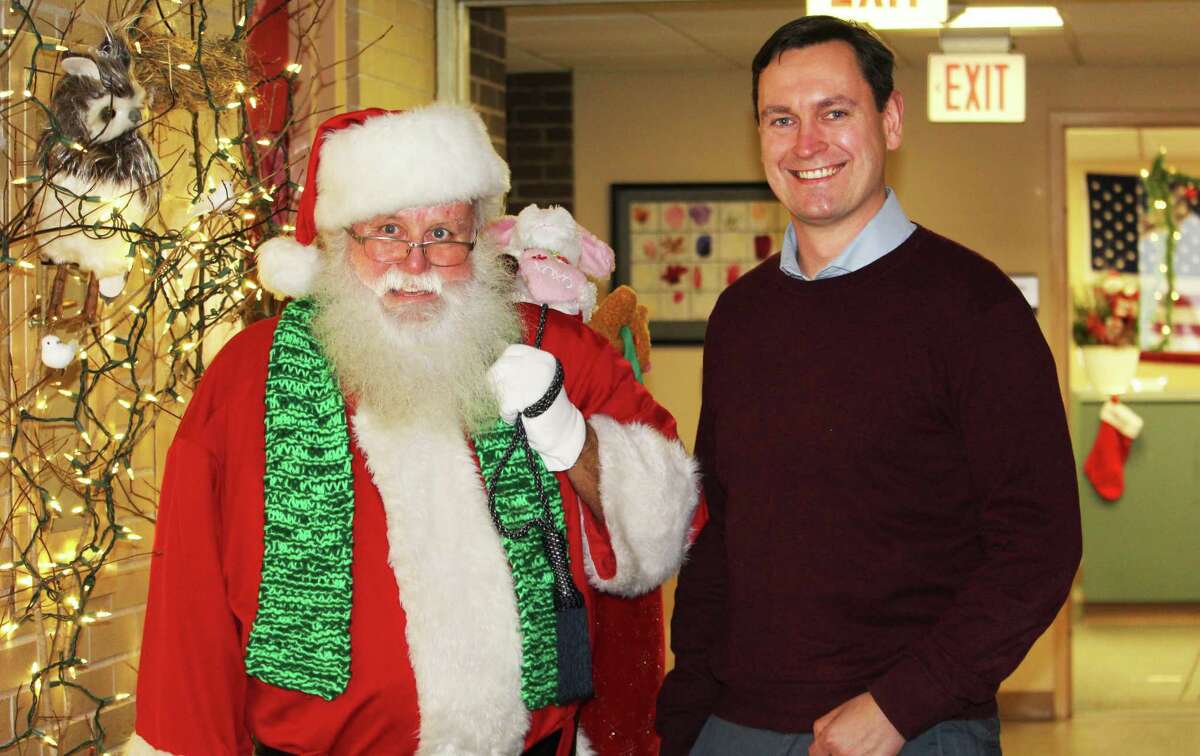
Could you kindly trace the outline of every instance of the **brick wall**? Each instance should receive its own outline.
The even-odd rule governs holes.
[[[482,115],[497,151],[502,157],[506,155],[506,20],[504,8],[471,8],[470,13],[470,95],[472,104]]]
[[[329,17],[325,27],[339,36],[342,55],[349,58],[345,66],[343,102],[337,104],[347,109],[374,107],[396,109],[425,104],[434,100],[436,88],[435,0],[344,0],[344,14],[338,22]]]
[[[571,72],[516,73],[507,77],[507,139],[512,177],[512,189],[508,198],[509,212],[516,212],[528,204],[561,205],[574,213],[573,98],[573,81]]]

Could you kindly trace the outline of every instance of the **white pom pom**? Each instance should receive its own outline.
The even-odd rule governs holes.
[[[100,278],[98,282],[98,287],[100,294],[109,299],[117,297],[122,291],[125,284],[126,276],[123,272],[117,275]]]
[[[313,281],[319,266],[318,251],[316,247],[302,245],[292,237],[279,236],[268,240],[257,248],[257,266],[260,284],[271,293],[283,297],[301,298],[310,293]]]

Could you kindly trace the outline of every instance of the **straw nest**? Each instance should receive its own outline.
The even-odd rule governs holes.
[[[193,112],[210,112],[213,103],[220,107],[239,99],[238,86],[252,87],[254,79],[243,42],[225,37],[206,39],[197,66],[196,59],[197,43],[189,38],[163,34],[141,33],[136,36],[141,55],[134,55],[135,75],[146,90],[150,108],[156,112],[164,112],[174,107],[181,107]],[[182,63],[188,68],[179,68]]]

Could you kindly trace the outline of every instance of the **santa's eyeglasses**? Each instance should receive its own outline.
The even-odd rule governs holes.
[[[466,241],[437,237],[438,232],[451,233],[447,229],[440,227],[431,230],[428,235],[434,237],[420,242],[408,240],[395,235],[383,234],[360,234],[350,227],[344,229],[354,241],[363,246],[365,252],[372,260],[382,263],[403,263],[414,249],[420,249],[431,266],[448,267],[463,264],[476,244],[476,238]]]

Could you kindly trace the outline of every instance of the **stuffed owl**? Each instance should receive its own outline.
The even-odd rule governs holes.
[[[517,261],[517,299],[521,301],[547,305],[568,314],[580,314],[586,322],[596,304],[596,287],[585,276],[601,277],[609,275],[614,268],[614,254],[610,247],[578,224],[567,209],[556,206],[544,208],[529,204],[516,216],[506,216],[493,223],[487,231],[498,246]]]
[[[37,222],[43,255],[55,264],[74,264],[93,275],[93,283],[108,298],[121,293],[129,263],[129,236],[111,228],[142,224],[157,205],[160,193],[158,164],[147,140],[137,130],[143,121],[146,93],[132,75],[130,50],[123,35],[109,29],[102,43],[86,55],[70,55],[61,59],[62,74],[52,96],[52,121],[38,143],[38,160],[46,181],[38,199]],[[61,307],[61,301],[51,303],[51,312]]]

